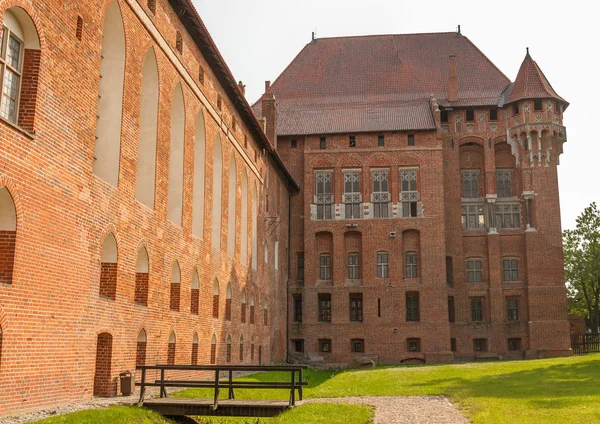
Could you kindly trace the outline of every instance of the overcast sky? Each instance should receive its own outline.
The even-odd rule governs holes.
[[[310,40],[312,31],[316,31],[317,37],[454,31],[459,23],[463,34],[482,50],[510,79],[514,81],[527,47],[557,92],[571,104],[564,116],[568,137],[559,169],[562,222],[563,228],[574,228],[576,216],[592,201],[600,202],[600,136],[593,124],[598,121],[597,103],[600,98],[600,22],[600,2],[593,0],[558,1],[508,0],[500,2],[468,1],[318,0],[289,1],[285,0],[192,0],[236,79],[247,84],[247,99],[251,104],[263,93],[265,80],[274,80]]]

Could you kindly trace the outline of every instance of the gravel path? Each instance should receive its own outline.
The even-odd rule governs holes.
[[[310,399],[297,403],[297,405],[318,402],[336,403],[359,404],[365,404],[375,407],[375,415],[374,424],[467,424],[470,422],[443,396],[409,396],[407,397],[355,397]]]

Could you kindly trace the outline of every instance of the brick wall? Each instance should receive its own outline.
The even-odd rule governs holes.
[[[116,296],[117,286],[117,273],[118,267],[117,263],[110,263],[104,262],[101,263],[100,284],[99,282],[100,288],[99,295],[115,301]]]
[[[10,231],[4,230],[0,232],[0,283],[8,284],[12,283],[16,240],[16,231]]]
[[[116,381],[112,377],[111,369],[112,367],[112,350],[113,336],[107,333],[98,334],[96,352],[96,363],[94,379],[94,396],[107,397],[114,396],[116,393]]]

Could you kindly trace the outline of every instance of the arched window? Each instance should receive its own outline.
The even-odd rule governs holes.
[[[112,300],[116,300],[117,278],[117,247],[116,240],[113,234],[109,233],[106,237],[103,244],[101,264],[101,268],[99,292],[100,296],[106,297]]]
[[[246,291],[244,290],[242,291],[241,300],[241,323],[245,323],[246,321]]]
[[[226,353],[226,362],[229,363],[231,362],[232,351],[231,340],[231,336],[228,336],[227,340]]]
[[[150,208],[154,209],[155,181],[156,159],[157,148],[156,150],[158,123],[159,83],[158,74],[158,70],[154,48],[150,47],[144,58],[141,94],[140,117],[137,172],[136,189],[136,199]]]
[[[258,262],[257,259],[258,254],[257,247],[257,215],[258,201],[256,185],[254,185],[253,193],[252,198],[252,248],[251,252],[252,260],[252,269],[256,271]]]
[[[198,315],[199,311],[199,277],[197,271],[198,270],[194,270],[192,277],[191,299],[190,302],[190,310],[191,314]]]
[[[244,169],[242,175],[241,198],[241,228],[240,232],[241,238],[240,261],[244,266],[248,266],[247,250],[248,252],[248,179],[246,169]]]
[[[220,137],[219,133],[215,138],[214,145],[213,174],[212,206],[212,247],[220,250],[221,238],[222,214],[222,154]]]
[[[204,114],[201,110],[196,119],[195,126],[194,157],[193,203],[192,224],[192,233],[200,238],[204,238],[204,223],[205,171],[205,131]]]
[[[143,247],[139,250],[136,264],[135,285],[134,303],[147,306],[148,302],[149,273],[149,260],[147,250]]]
[[[263,316],[263,325],[267,326],[268,324],[268,303],[266,297],[264,301]]]
[[[211,341],[210,361],[211,364],[216,364],[216,336],[213,334]]]
[[[146,354],[147,348],[147,338],[146,331],[142,328],[138,334],[137,340],[136,357],[136,368],[140,367],[145,365]]]
[[[0,283],[11,284],[13,277],[14,262],[16,243],[16,211],[13,199],[6,187],[0,188]]]
[[[229,175],[228,209],[228,228],[227,245],[228,255],[235,258],[236,223],[236,210],[237,176],[237,172],[235,156],[233,153],[230,160]]]
[[[29,131],[33,131],[37,99],[38,79],[41,53],[39,38],[34,24],[30,16],[21,7],[13,7],[4,11],[2,28],[0,55],[0,116],[4,119],[16,124]]]
[[[169,338],[167,357],[167,365],[173,365],[175,364],[176,344],[176,337],[174,332],[171,332]]]
[[[118,183],[119,169],[121,129],[125,63],[125,37],[123,23],[118,1],[114,0],[107,9],[104,21],[100,71],[99,98],[98,104],[93,173],[116,188]]]
[[[254,324],[254,297],[255,296],[251,295],[250,300],[250,324]]]
[[[174,89],[172,100],[171,129],[169,177],[168,188],[168,205],[167,218],[174,223],[181,226],[182,222],[183,188],[184,145],[185,117],[184,99],[181,85],[179,82]]]
[[[198,334],[195,332],[193,335],[192,342],[191,363],[193,365],[197,365],[198,363],[198,349],[199,343]]]
[[[240,337],[239,360],[241,362],[243,362],[244,358],[244,339],[242,334]]]
[[[181,274],[179,265],[176,260],[172,269],[172,273],[170,293],[170,309],[174,311],[179,311],[180,307],[180,298]]]
[[[214,319],[219,317],[219,283],[217,279],[215,279],[213,294],[213,309],[212,313]]]
[[[231,321],[232,298],[232,293],[231,284],[229,281],[226,291],[226,305],[225,316],[225,320],[230,321]]]

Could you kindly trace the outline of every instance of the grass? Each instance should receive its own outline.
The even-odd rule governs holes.
[[[98,424],[102,423],[121,424],[172,424],[173,422],[164,418],[159,414],[143,408],[123,406],[112,406],[107,408],[93,409],[80,411],[69,414],[51,417],[36,422],[36,424]]]
[[[536,424],[559,423],[563,424],[600,422],[600,354],[586,356],[537,360],[437,365],[382,367],[376,369],[338,372],[328,371],[307,371],[304,379],[310,382],[304,393],[306,398],[359,396],[401,396],[446,395],[476,424],[527,423]],[[236,399],[286,399],[289,392],[273,390],[236,390]],[[289,378],[282,373],[264,373],[244,378],[253,381],[274,381]],[[210,390],[190,389],[171,395],[179,397],[211,397]]]

